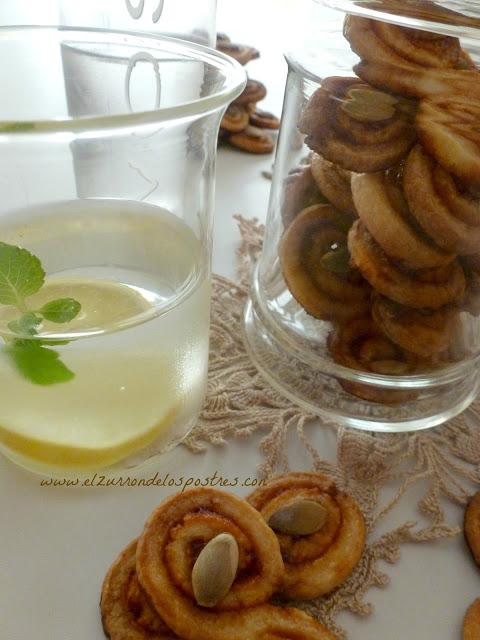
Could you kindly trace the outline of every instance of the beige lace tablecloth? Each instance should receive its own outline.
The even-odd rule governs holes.
[[[292,429],[309,454],[312,469],[326,473],[344,490],[354,496],[361,506],[368,525],[368,543],[361,561],[351,577],[330,595],[307,603],[301,607],[321,620],[341,638],[346,638],[345,631],[337,625],[336,619],[339,612],[345,609],[360,615],[368,615],[373,608],[365,599],[368,590],[373,586],[380,587],[388,584],[388,577],[379,569],[379,560],[396,563],[402,543],[424,543],[459,534],[459,527],[447,522],[442,505],[450,500],[461,508],[480,482],[480,457],[479,402],[475,403],[461,415],[439,428],[410,434],[379,434],[358,431],[326,423],[316,416],[308,414],[272,389],[249,360],[243,343],[242,314],[248,291],[248,276],[252,262],[261,250],[263,227],[237,216],[242,242],[238,252],[240,260],[240,283],[236,284],[216,275],[214,279],[209,384],[207,401],[198,423],[184,443],[190,450],[198,452],[208,446],[228,443],[228,438],[247,438],[259,430],[265,435],[260,443],[264,460],[258,471],[260,477],[268,477],[289,469],[287,436]],[[419,503],[411,505],[412,520],[382,535],[377,532],[379,522],[392,511],[410,486],[422,482],[426,488]],[[337,433],[337,455],[334,463],[325,460],[308,440],[305,427],[315,422],[319,428],[335,429]],[[419,526],[415,521],[418,511],[426,517],[427,525]]]

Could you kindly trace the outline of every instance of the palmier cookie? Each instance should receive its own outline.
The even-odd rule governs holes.
[[[271,136],[266,133],[262,130],[248,124],[245,129],[237,133],[232,134],[229,138],[229,143],[233,146],[249,153],[262,154],[268,154],[273,151],[275,144]]]
[[[480,75],[467,55],[462,51],[458,39],[393,25],[380,21],[350,15],[345,19],[344,34],[352,49],[362,60],[353,68],[358,76],[375,87],[401,95],[418,98],[444,94],[459,93],[470,96],[480,96],[479,79]]]
[[[339,166],[332,163],[321,156],[314,153],[311,162],[311,168],[312,174],[320,189],[323,194],[331,204],[339,210],[351,214],[355,214],[356,212],[351,189],[351,172]]]
[[[280,246],[280,261],[285,282],[292,295],[307,313],[319,319],[342,321],[367,310],[369,305],[370,288],[361,277],[359,272],[351,267],[347,244],[347,233],[353,219],[347,214],[342,214],[329,205],[314,205],[301,212],[293,221],[284,234]]]
[[[394,165],[407,154],[415,140],[415,131],[411,124],[411,116],[403,100],[376,90],[356,78],[331,77],[324,80],[321,87],[312,95],[300,119],[299,130],[306,135],[305,143],[314,151],[334,163],[346,169],[358,172],[372,172],[386,169]]]
[[[223,39],[219,40],[217,36],[217,50],[233,58],[243,66],[252,60],[260,57],[260,53],[256,48],[241,44],[232,43]]]
[[[421,101],[415,123],[422,144],[429,153],[434,156],[441,166],[477,192],[480,190],[480,132],[478,124],[480,120],[480,96],[476,98],[468,94],[441,96]],[[480,85],[480,72],[476,82]]]
[[[263,110],[256,109],[250,113],[250,124],[261,129],[267,129],[278,130],[280,126],[280,120],[275,116],[271,113]]]
[[[327,338],[327,346],[333,360],[337,363],[350,369],[376,374],[396,376],[401,375],[409,375],[417,373],[418,367],[417,359],[410,354],[406,352],[383,335],[369,316],[356,317],[341,325],[336,326]],[[349,393],[367,401],[384,404],[396,404],[417,398],[418,392],[385,388],[342,378],[338,378],[340,385]]]
[[[440,266],[450,263],[455,258],[454,254],[446,252],[435,245],[419,226],[410,212],[398,181],[394,176],[382,173],[373,174],[354,174],[351,181],[353,197],[360,219],[372,236],[389,258],[410,269],[422,269]]]
[[[261,101],[265,97],[267,92],[266,88],[264,84],[256,80],[248,79],[244,91],[234,100],[233,104],[242,105],[247,105]]]
[[[109,570],[104,580],[100,604],[102,623],[105,634],[111,640],[175,640],[179,637],[169,628],[149,603],[148,598],[139,584],[136,572],[136,553],[137,541],[135,540],[119,555]]]
[[[278,477],[252,493],[247,499],[260,513],[274,531],[279,542],[285,567],[285,578],[279,593],[284,597],[294,599],[306,599],[315,598],[330,592],[347,579],[360,560],[365,544],[366,528],[364,518],[357,504],[348,494],[338,491],[334,484],[323,474],[297,472]]]
[[[477,598],[468,608],[463,621],[463,640],[480,640],[480,598]]]
[[[445,267],[429,270],[409,271],[402,269],[390,260],[373,238],[361,221],[356,221],[351,229],[348,238],[348,245],[353,262],[374,289],[388,298],[405,306],[420,309],[426,308],[437,309],[448,304],[460,304],[463,300],[465,293],[465,276],[462,268],[457,259]]]
[[[304,166],[295,168],[284,180],[283,199],[281,209],[281,214],[285,229],[289,226],[297,214],[304,209],[315,204],[327,204],[327,200],[323,195],[320,190],[317,183],[313,177],[310,164]]]
[[[221,128],[231,133],[235,133],[243,131],[249,125],[249,114],[246,108],[243,106],[232,104],[227,109],[221,121]]]
[[[187,640],[248,640],[291,638],[298,640],[334,640],[334,636],[321,624],[297,609],[277,607],[268,603],[282,583],[285,570],[276,536],[256,510],[245,501],[231,494],[209,488],[197,488],[172,496],[162,502],[150,516],[139,539],[137,550],[136,568],[139,581],[153,607],[176,634]]]
[[[475,225],[465,222],[469,210],[472,214],[478,205],[471,198],[463,196],[460,191],[454,192],[452,200],[444,195],[443,187],[449,180],[444,170],[424,150],[421,145],[417,145],[411,152],[405,164],[403,180],[403,188],[410,210],[415,217],[419,224],[438,246],[445,250],[464,255],[480,253],[480,221]],[[462,217],[462,207],[458,207],[458,202],[462,203],[466,212]],[[454,183],[450,182],[450,187],[455,190]]]
[[[458,316],[458,310],[452,307],[444,307],[435,310],[427,309],[412,309],[398,304],[378,294],[374,296],[372,308],[372,317],[383,333],[393,342],[405,350],[422,358],[428,359],[448,350],[453,340],[457,325],[455,321]]]
[[[480,566],[480,491],[472,496],[465,511],[464,524],[464,535],[473,557],[476,563]]]

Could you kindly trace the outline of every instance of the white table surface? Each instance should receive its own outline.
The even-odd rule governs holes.
[[[0,638],[7,640],[99,640],[103,638],[98,610],[99,590],[105,572],[115,556],[141,529],[143,521],[169,490],[156,488],[50,488],[40,486],[39,478],[28,475],[1,458],[0,463]],[[461,637],[461,620],[467,606],[480,592],[480,575],[466,551],[462,537],[423,545],[407,545],[402,548],[400,563],[383,567],[391,577],[391,585],[384,589],[373,589],[367,598],[375,604],[375,612],[365,620],[345,614],[339,621],[347,627],[351,640],[431,640],[450,640]],[[269,92],[264,108],[280,113],[286,67],[281,54],[288,35],[297,0],[219,0],[219,29],[227,31],[235,39],[252,44],[261,49],[262,58],[249,64],[250,75],[266,83]],[[270,169],[273,158],[252,156],[229,150],[221,150],[218,168],[214,271],[234,278],[234,255],[239,237],[231,214],[241,212],[243,216],[265,218],[270,183],[261,176],[261,171]],[[231,442],[226,448],[211,448],[203,454],[194,455],[181,447],[164,456],[152,471],[197,477],[207,476],[215,470],[228,477],[254,477],[260,458],[257,435],[247,441]],[[422,487],[414,487],[402,500],[395,512],[383,525],[386,530],[412,518],[422,519],[414,507]],[[311,431],[312,440],[326,458],[335,459],[335,437],[333,432],[320,429]],[[292,437],[290,447],[290,462],[294,469],[308,468],[308,459]],[[460,523],[463,515],[459,509],[446,505],[451,521]],[[247,493],[248,489],[238,489],[239,494]]]

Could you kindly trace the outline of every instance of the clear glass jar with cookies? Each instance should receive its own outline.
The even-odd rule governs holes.
[[[412,430],[433,427],[462,412],[474,399],[479,391],[480,317],[480,9],[457,1],[454,12],[445,2],[323,0],[315,4],[316,17],[309,21],[314,36],[299,54],[286,55],[289,69],[263,252],[254,273],[245,322],[248,347],[257,366],[276,388],[308,410],[354,427],[383,431]]]

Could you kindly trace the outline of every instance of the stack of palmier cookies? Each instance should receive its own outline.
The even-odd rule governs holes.
[[[267,93],[266,87],[259,81],[248,79],[246,87],[242,93],[228,108],[221,122],[219,140],[225,142],[238,149],[255,154],[268,154],[273,151],[275,144],[275,138],[271,135],[272,131],[278,130],[280,123],[279,119],[272,114],[257,108],[257,103],[264,99]],[[217,34],[217,49],[235,59],[243,65],[254,59],[258,58],[260,54],[258,50],[247,45],[232,43],[226,34]]]
[[[307,103],[298,125],[312,154],[310,163],[287,176],[282,210],[285,232],[279,249],[283,273],[290,292],[308,314],[335,324],[327,342],[333,359],[346,367],[380,374],[401,375],[420,373],[465,357],[462,341],[462,312],[480,314],[480,73],[457,38],[416,30],[356,16],[347,16],[343,33],[361,62],[354,67],[355,77],[326,77]],[[351,382],[343,384],[351,392],[368,400],[389,403],[402,402],[415,395],[403,391],[379,390]]]
[[[319,622],[293,606],[279,606],[271,603],[271,599],[294,600],[315,598],[330,592],[348,578],[361,558],[365,542],[365,520],[357,504],[350,496],[337,490],[334,484],[324,475],[313,473],[289,473],[257,489],[245,500],[212,488],[192,489],[169,497],[151,514],[139,538],[128,545],[111,566],[104,580],[101,599],[101,615],[105,634],[112,640],[302,640],[335,640],[334,635]]]

